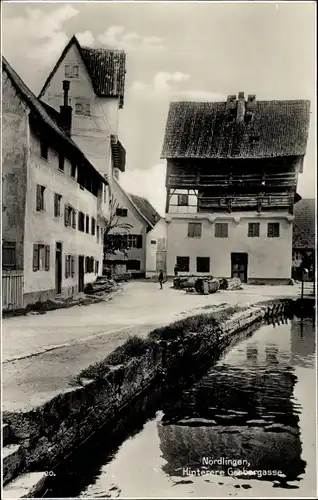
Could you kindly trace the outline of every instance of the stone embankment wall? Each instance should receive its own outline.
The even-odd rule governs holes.
[[[266,316],[275,316],[288,313],[290,309],[290,301],[276,300],[248,307],[228,307],[214,313],[201,314],[178,321],[168,326],[155,329],[145,340],[134,336],[112,353],[103,361],[91,366],[79,375],[76,385],[43,405],[24,412],[4,412],[3,417],[4,422],[9,424],[16,440],[24,449],[23,471],[51,470],[79,445],[91,436],[100,426],[110,422],[143,391],[159,378],[168,388],[170,381],[177,380],[179,384],[188,379],[202,365],[204,358],[209,365],[237,338],[240,332],[251,327],[254,332],[258,322],[263,321]],[[195,363],[199,358],[201,363]]]

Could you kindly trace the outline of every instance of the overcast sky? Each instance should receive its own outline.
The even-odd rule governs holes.
[[[316,87],[315,58],[315,2],[267,3],[171,3],[78,3],[74,2],[62,3],[2,3],[3,53],[32,90],[37,94],[57,58],[71,36],[75,33],[84,45],[125,49],[127,56],[125,107],[120,113],[120,138],[127,151],[126,173],[121,175],[121,182],[128,191],[148,197],[157,209],[163,214],[165,195],[165,163],[160,156],[169,101],[182,99],[201,100],[221,99],[240,91],[255,94],[257,99],[310,99],[312,103],[311,127],[304,170],[299,180],[299,193],[304,197],[315,197],[315,91]]]

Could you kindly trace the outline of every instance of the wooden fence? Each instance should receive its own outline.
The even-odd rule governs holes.
[[[19,309],[23,308],[23,271],[16,270],[8,271],[2,270],[2,305],[3,311]]]

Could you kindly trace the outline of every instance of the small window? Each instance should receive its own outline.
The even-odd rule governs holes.
[[[56,193],[54,195],[54,217],[60,217],[61,213],[61,202],[62,196]]]
[[[94,235],[95,235],[96,223],[95,217],[94,219],[92,216],[91,223],[91,234]]]
[[[2,268],[5,269],[16,269],[16,242],[3,242],[2,245]]]
[[[46,161],[48,158],[48,146],[47,142],[43,139],[41,139],[40,144],[40,152],[41,158],[45,159]]]
[[[187,256],[177,256],[176,260],[176,264],[180,272],[189,272],[189,270],[190,258]]]
[[[97,243],[99,243],[100,237],[100,229],[98,224],[97,226],[96,232],[97,238]]]
[[[59,157],[59,167],[58,165],[59,170],[64,172],[64,164],[65,160],[64,155],[60,154]]]
[[[75,114],[80,115],[84,114],[83,113],[83,104],[80,100],[76,99],[75,108]]]
[[[78,229],[79,231],[84,232],[85,230],[85,218],[84,214],[85,213],[79,212],[78,217]]]
[[[189,202],[189,198],[188,194],[178,194],[178,206],[188,206]]]
[[[269,238],[278,237],[280,236],[280,224],[278,223],[268,223],[268,228],[267,235]]]
[[[89,217],[90,216],[86,215],[86,233],[89,233]]]
[[[116,216],[123,217],[127,217],[128,213],[128,210],[126,208],[122,208],[118,207],[116,210]]]
[[[127,246],[130,248],[137,248],[138,246],[138,235],[128,234],[127,241]]]
[[[85,116],[89,116],[91,115],[90,108],[90,103],[84,103],[84,114]]]
[[[228,236],[228,224],[226,223],[216,223],[215,226],[215,237],[220,238],[227,238]]]
[[[260,223],[249,223],[248,226],[248,237],[259,237],[260,235]]]
[[[65,258],[65,278],[68,278],[71,274],[71,255],[66,255]]]
[[[156,240],[151,240],[151,242],[149,242],[153,245],[156,245]]]
[[[189,223],[188,226],[188,237],[199,238],[201,237],[202,229],[202,224],[200,223]]]
[[[197,257],[197,272],[204,273],[209,273],[210,271],[210,258],[208,257]]]
[[[43,211],[45,210],[44,195],[45,191],[45,187],[40,185],[37,185],[36,192],[36,210],[39,211]]]
[[[76,173],[77,167],[76,169],[76,164],[72,162],[71,167],[71,177],[75,179],[76,177]]]
[[[78,78],[79,74],[79,67],[78,65],[74,65],[73,68],[73,76],[74,78]]]
[[[99,261],[96,260],[95,263],[95,274],[98,274],[99,270]]]
[[[71,78],[70,77],[72,76],[72,72],[71,65],[65,65],[65,77]]]
[[[33,247],[33,271],[41,271],[45,270],[48,271],[50,268],[50,246],[48,245],[38,244],[34,244]]]

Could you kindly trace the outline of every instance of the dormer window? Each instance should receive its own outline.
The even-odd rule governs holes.
[[[65,77],[70,78],[78,78],[79,76],[79,66],[77,65],[66,64],[65,67]]]

